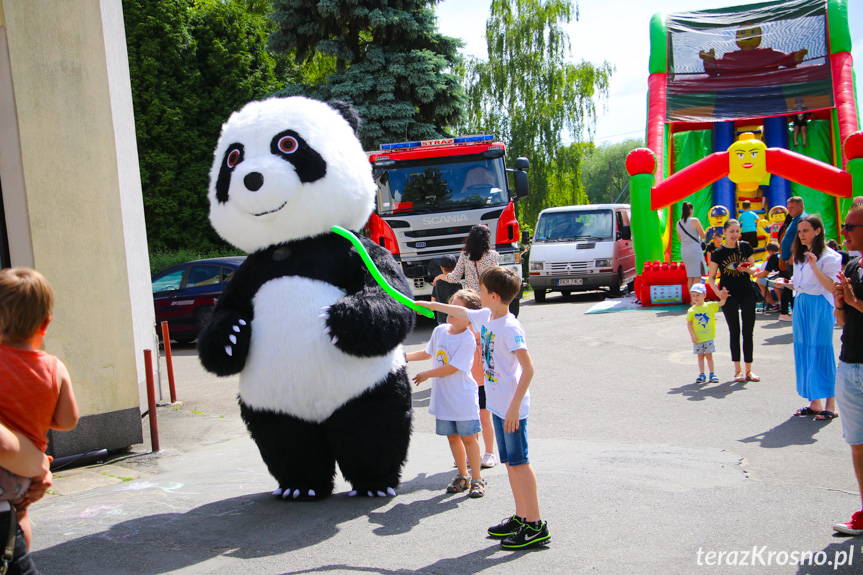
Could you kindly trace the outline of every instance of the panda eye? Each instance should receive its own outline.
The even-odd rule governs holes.
[[[281,152],[288,154],[292,154],[297,150],[298,146],[298,142],[296,138],[292,136],[283,136],[278,142],[278,147]]]
[[[229,168],[233,168],[239,163],[241,156],[240,151],[234,148],[228,155],[226,159],[226,163]]]

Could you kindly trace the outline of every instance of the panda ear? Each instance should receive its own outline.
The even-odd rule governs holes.
[[[361,119],[357,111],[349,102],[337,100],[333,100],[326,103],[331,107],[337,111],[349,124],[355,133],[356,133],[361,123]]]

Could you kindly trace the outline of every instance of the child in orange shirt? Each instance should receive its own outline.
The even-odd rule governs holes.
[[[23,268],[0,269],[0,397],[4,398],[0,406],[0,421],[8,430],[19,433],[44,452],[47,446],[47,433],[49,429],[64,431],[73,429],[77,423],[79,414],[68,371],[63,363],[56,357],[38,349],[42,344],[53,312],[53,292],[47,280],[35,270]],[[26,549],[30,547],[32,536],[27,507],[31,501],[25,496],[31,481],[43,481],[46,476],[22,477],[5,468],[0,468],[0,483],[6,486],[7,491],[0,494],[0,501],[10,501],[16,510],[20,529],[19,536],[26,540]]]

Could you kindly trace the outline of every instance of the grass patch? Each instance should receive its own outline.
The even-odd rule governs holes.
[[[133,479],[134,478],[128,477],[124,477],[116,476],[106,473],[101,473],[102,475],[116,479],[118,479],[124,482],[132,481]]]

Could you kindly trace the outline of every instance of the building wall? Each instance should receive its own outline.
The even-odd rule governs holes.
[[[0,173],[12,266],[33,266],[46,276],[55,290],[54,318],[45,341],[45,350],[60,357],[68,366],[83,417],[74,432],[51,434],[55,457],[91,449],[124,447],[141,441],[140,399],[144,381],[143,348],[154,348],[154,319],[125,38],[120,0],[0,0]]]

